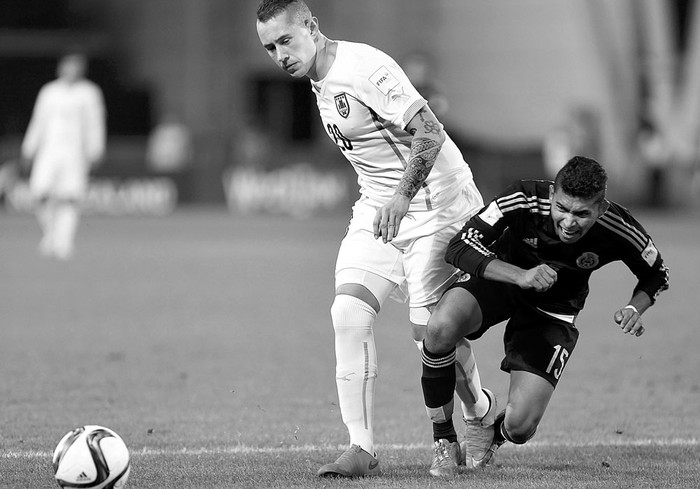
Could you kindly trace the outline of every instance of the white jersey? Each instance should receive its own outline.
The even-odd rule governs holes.
[[[55,160],[59,158],[73,161],[72,165],[86,169],[93,162],[102,157],[105,147],[105,113],[102,92],[95,84],[88,80],[80,80],[72,84],[59,80],[55,80],[43,86],[38,95],[30,123],[22,145],[22,153],[27,158],[35,160],[35,164],[40,164],[44,160]]]
[[[389,56],[377,49],[365,44],[343,41],[338,41],[336,57],[327,75],[317,82],[311,82],[324,128],[329,136],[338,146],[357,172],[361,195],[370,205],[380,206],[386,204],[393,195],[403,175],[409,158],[412,136],[405,129],[410,120],[428,103],[416,90],[398,64]],[[454,142],[448,136],[424,184],[411,202],[410,211],[434,209],[450,203],[473,179],[471,171]]]

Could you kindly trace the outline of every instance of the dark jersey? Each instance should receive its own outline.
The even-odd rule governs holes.
[[[557,271],[557,281],[548,291],[521,290],[525,300],[547,311],[562,314],[577,314],[583,307],[589,291],[588,281],[592,272],[611,262],[622,260],[639,281],[634,289],[646,292],[653,302],[660,293],[668,288],[668,270],[650,236],[625,208],[613,202],[584,236],[575,243],[565,244],[558,239],[550,213],[549,187],[554,182],[538,180],[522,180],[510,186],[467,222],[459,233],[451,240],[446,253],[446,260],[457,268],[482,278],[487,263],[497,258],[525,269],[530,269],[545,263]]]

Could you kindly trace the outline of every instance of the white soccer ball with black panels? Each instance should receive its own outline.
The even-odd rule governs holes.
[[[117,489],[125,487],[130,471],[130,457],[128,449],[121,437],[111,429],[96,425],[87,425],[75,429],[66,434],[57,445],[53,455],[53,466],[56,480],[61,488]]]

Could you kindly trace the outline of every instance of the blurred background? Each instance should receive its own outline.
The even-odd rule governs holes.
[[[301,218],[346,209],[357,195],[354,172],[323,132],[307,79],[295,81],[276,67],[260,45],[255,28],[256,0],[3,0],[0,4],[0,200],[9,212],[27,212],[31,206],[19,149],[40,86],[54,78],[58,55],[78,45],[89,54],[89,77],[103,89],[108,115],[107,155],[95,175],[86,204],[88,212],[114,214],[165,214],[181,205],[208,204],[227,206],[232,212],[286,214]],[[365,42],[386,51],[403,66],[461,148],[486,199],[518,177],[550,177],[574,153],[598,158],[610,171],[610,197],[629,205],[679,209],[700,209],[700,168],[698,161],[700,122],[700,12],[694,0],[393,0],[307,0],[323,31],[330,38]]]

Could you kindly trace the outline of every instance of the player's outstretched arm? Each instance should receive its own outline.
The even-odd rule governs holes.
[[[614,320],[621,328],[625,334],[631,334],[635,336],[640,336],[645,332],[641,315],[645,311],[652,305],[652,299],[643,291],[636,291],[630,300],[628,305],[618,310],[614,314]]]
[[[390,241],[398,234],[401,221],[408,211],[410,202],[425,181],[434,165],[438,154],[445,140],[445,136],[442,126],[430,109],[426,105],[413,117],[406,128],[413,136],[409,158],[404,174],[391,200],[377,211],[374,221],[374,238],[381,238],[385,243]]]

